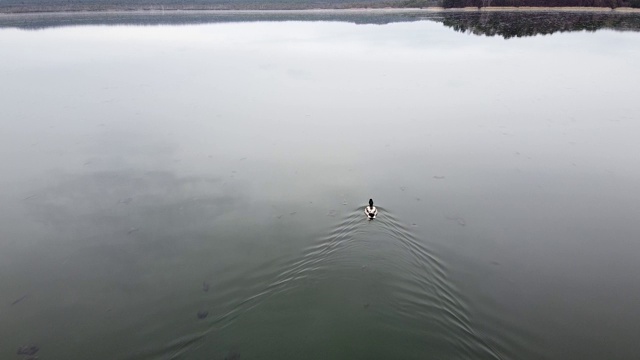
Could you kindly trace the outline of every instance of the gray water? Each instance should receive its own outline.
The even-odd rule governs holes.
[[[38,30],[0,29],[0,308],[0,359],[28,359],[16,351],[23,346],[38,346],[38,359],[634,359],[639,355],[640,305],[639,140],[640,32],[576,32],[512,39],[469,35],[430,21],[368,25],[328,22],[256,22],[147,26],[75,26]],[[377,220],[367,221],[362,210],[370,197],[381,210]]]

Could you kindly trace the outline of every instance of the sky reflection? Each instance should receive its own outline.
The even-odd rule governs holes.
[[[125,294],[136,293],[138,304],[127,309],[137,329],[146,323],[160,339],[177,336],[173,321],[148,322],[156,310],[180,319],[183,328],[192,329],[194,297],[182,296],[194,283],[199,296],[202,275],[226,271],[220,301],[231,307],[249,290],[261,289],[266,278],[316,240],[317,234],[356,212],[370,196],[409,229],[412,241],[422,242],[436,249],[462,299],[481,338],[527,358],[579,358],[588,351],[602,355],[612,342],[593,342],[601,328],[616,338],[616,358],[631,354],[635,341],[632,330],[640,316],[628,299],[639,299],[632,285],[636,271],[639,168],[636,157],[640,153],[637,90],[640,79],[640,34],[608,31],[567,33],[525,38],[478,37],[454,31],[434,21],[362,25],[338,22],[272,22],[166,26],[77,26],[32,31],[0,29],[0,160],[4,169],[0,184],[1,213],[0,268],[12,281],[0,279],[0,296],[6,305],[40,285],[43,319],[71,327],[64,316],[89,319],[78,307],[95,316],[104,312],[102,301],[90,301],[101,294],[101,277],[67,277],[95,268],[123,289],[109,293],[119,306],[129,306]],[[18,341],[12,327],[35,328],[36,316],[25,307],[25,314],[12,316],[0,335]],[[140,284],[121,280],[126,274],[111,270],[119,261],[132,262],[139,256]],[[73,299],[55,289],[69,278]],[[51,358],[74,357],[74,349],[66,348]],[[102,344],[102,327],[95,327],[92,342]],[[123,323],[114,321],[111,331],[121,333]],[[138,349],[144,345],[131,340],[125,349]],[[42,329],[40,337],[62,344]],[[232,279],[251,278],[249,287]],[[43,298],[53,293],[55,301],[45,305]],[[173,310],[187,308],[188,319]],[[376,250],[363,240],[363,250]],[[107,259],[97,265],[87,259]],[[163,295],[172,300],[158,305]]]

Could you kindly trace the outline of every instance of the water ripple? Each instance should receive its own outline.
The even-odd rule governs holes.
[[[239,317],[248,313],[275,295],[288,292],[316,281],[348,281],[361,282],[367,275],[381,290],[377,294],[381,306],[375,310],[382,318],[391,319],[389,323],[381,322],[375,325],[421,338],[434,343],[434,347],[445,348],[450,358],[501,359],[503,358],[475,328],[464,300],[457,288],[448,278],[446,265],[429,245],[428,239],[419,239],[408,225],[403,224],[389,209],[380,208],[380,215],[375,221],[367,221],[360,208],[353,209],[324,235],[319,237],[296,258],[275,260],[250,273],[245,274],[245,278],[252,278],[251,287],[242,289],[250,294],[235,302],[228,311],[210,320],[204,333],[194,339],[168,349],[174,353],[181,353],[185,347],[196,346],[195,342],[209,333],[222,330],[234,324]],[[227,294],[229,300],[240,294],[238,289]],[[392,325],[395,321],[405,325]],[[369,308],[368,301],[363,307]]]

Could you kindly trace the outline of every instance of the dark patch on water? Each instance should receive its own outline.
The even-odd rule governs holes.
[[[40,349],[38,346],[34,345],[26,345],[19,347],[17,350],[17,355],[32,356],[34,356]]]
[[[130,235],[140,230],[138,229],[140,228],[134,228],[136,227],[129,229],[127,232],[128,235]]]
[[[447,220],[455,222],[458,225],[463,227],[466,226],[466,221],[464,218],[457,215],[453,215],[451,216],[447,216],[445,217]]]
[[[25,294],[15,300],[11,303],[11,306],[15,305],[21,302],[27,298],[28,296],[28,294]]]
[[[199,310],[197,313],[197,318],[200,319],[205,319],[209,314],[210,313],[206,310]]]
[[[234,351],[230,351],[225,355],[224,360],[240,360],[241,356],[240,352]]]

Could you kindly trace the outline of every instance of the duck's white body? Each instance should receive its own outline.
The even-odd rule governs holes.
[[[378,211],[376,207],[371,205],[366,207],[365,208],[365,213],[369,218],[370,219],[375,219],[378,213]]]

